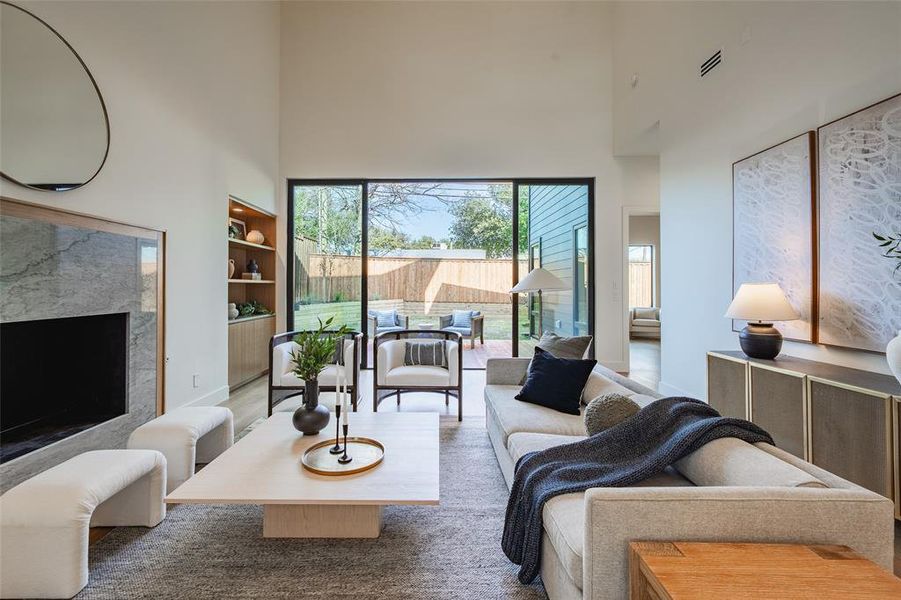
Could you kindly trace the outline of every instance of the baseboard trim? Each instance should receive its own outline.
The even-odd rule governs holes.
[[[229,389],[227,385],[216,389],[200,397],[181,405],[176,408],[187,407],[210,406],[218,405],[225,401],[229,398]]]

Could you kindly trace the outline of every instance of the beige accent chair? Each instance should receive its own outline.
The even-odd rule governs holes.
[[[458,421],[462,421],[462,347],[462,339],[459,333],[429,330],[407,330],[398,332],[386,332],[378,335],[374,340],[373,363],[373,410],[377,413],[381,401],[390,396],[395,395],[399,407],[402,392],[428,392],[443,393],[447,407],[451,396],[456,397],[458,402]],[[426,343],[442,340],[445,345],[447,366],[405,365],[406,344]]]
[[[293,351],[299,346],[292,340],[302,331],[291,331],[273,336],[270,341],[270,353],[268,415],[271,416],[276,406],[284,400],[293,396],[302,395],[305,390],[305,382],[294,375]],[[344,369],[344,378],[350,397],[353,411],[356,411],[360,395],[360,365],[362,342],[362,333],[350,332],[344,337],[343,366],[333,363],[328,365],[321,371],[318,379],[320,392],[337,392],[338,373],[339,369]]]
[[[656,307],[645,308],[637,307],[630,309],[630,337],[635,338],[639,338],[660,339],[661,326],[660,313],[660,308]]]
[[[894,527],[893,502],[767,444],[751,445],[733,438],[712,442],[656,476],[630,487],[590,489],[586,492],[561,495],[550,500],[543,509],[543,525],[541,578],[550,600],[621,600],[628,597],[628,542],[633,541],[733,541],[846,545],[891,572],[893,559]],[[530,359],[487,359],[485,398],[488,435],[509,488],[513,480],[515,462],[526,453],[583,439],[586,434],[582,415],[570,415],[516,400]],[[610,391],[625,394],[643,406],[660,397],[654,392],[601,366],[595,367],[583,392],[583,403]]]

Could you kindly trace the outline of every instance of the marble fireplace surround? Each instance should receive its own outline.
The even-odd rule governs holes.
[[[127,413],[0,465],[0,493],[24,480],[82,452],[95,449],[124,447],[131,430],[163,412],[164,274],[165,232],[2,198],[0,202],[0,323],[128,312]],[[48,347],[60,353],[77,351],[77,346],[68,341],[57,345],[48,339]],[[65,394],[66,381],[47,381],[46,393]]]

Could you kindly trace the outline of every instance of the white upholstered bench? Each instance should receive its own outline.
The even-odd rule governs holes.
[[[156,526],[165,516],[164,492],[166,473],[166,460],[158,451],[122,449],[86,452],[45,471],[9,490],[0,499],[0,598],[71,598],[88,583],[89,526]]]
[[[208,463],[234,443],[233,413],[226,407],[209,406],[211,407],[187,407],[174,410],[139,426],[130,436],[126,447],[132,449],[151,449],[161,451],[167,460],[167,494],[171,492],[194,474],[196,463]]]

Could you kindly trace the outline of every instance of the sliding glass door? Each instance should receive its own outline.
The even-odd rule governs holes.
[[[512,205],[512,182],[440,181],[377,181],[368,184],[368,244],[367,267],[368,311],[373,314],[392,310],[410,329],[449,329],[462,334],[464,342],[464,368],[484,368],[487,358],[512,356],[512,317],[509,291],[513,284]],[[369,330],[370,337],[379,329],[371,320]]]
[[[591,248],[593,180],[513,180],[289,180],[289,293],[289,327],[296,330],[308,329],[329,318],[364,333],[367,341],[362,366],[371,365],[371,341],[393,318],[396,328],[457,330],[464,338],[464,368],[483,368],[489,357],[530,356],[543,331],[563,336],[588,334],[592,329],[593,265]],[[508,291],[534,267],[547,269],[561,280],[565,289],[513,295]]]
[[[529,356],[543,333],[551,333],[561,336],[588,335],[593,331],[593,258],[591,238],[593,227],[593,183],[589,180],[521,180],[514,182],[518,199],[519,223],[519,251],[520,265],[527,264],[529,270],[540,267],[554,275],[561,281],[563,289],[543,291],[540,297],[537,293],[519,294],[517,315],[519,319],[516,349],[519,356]]]
[[[289,265],[289,306],[294,308],[288,312],[293,319],[288,325],[295,330],[314,329],[319,323],[333,317],[335,326],[345,324],[356,330],[361,330],[362,319],[361,286],[363,267],[361,250],[363,242],[363,183],[333,184],[322,182],[297,184],[289,187],[289,239],[292,246],[289,253],[292,259]]]

